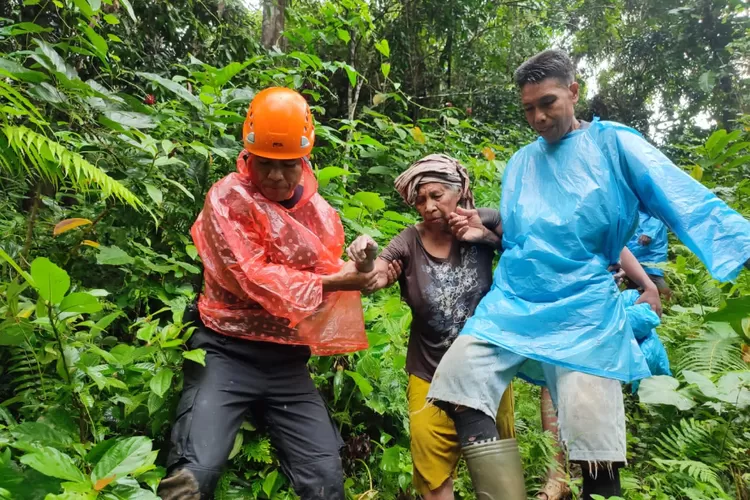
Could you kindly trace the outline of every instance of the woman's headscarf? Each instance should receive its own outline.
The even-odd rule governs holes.
[[[407,204],[414,207],[419,187],[424,184],[435,182],[458,187],[461,194],[459,206],[469,209],[474,209],[474,200],[470,185],[467,169],[455,159],[443,154],[431,154],[419,160],[413,164],[405,171],[397,177],[394,184],[396,189]]]

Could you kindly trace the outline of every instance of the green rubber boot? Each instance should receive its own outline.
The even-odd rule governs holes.
[[[526,492],[520,455],[516,439],[506,439],[491,442],[474,444],[463,449],[463,455],[466,461],[471,476],[477,499],[482,500],[526,500]]]

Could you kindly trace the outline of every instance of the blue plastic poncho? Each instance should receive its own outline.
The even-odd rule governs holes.
[[[660,323],[660,319],[647,303],[635,304],[640,294],[635,290],[625,290],[622,294],[622,299],[625,305],[627,316],[635,337],[646,360],[651,375],[671,375],[669,360],[665,349],[655,329]],[[637,391],[638,383],[636,380],[633,384],[633,392]]]
[[[626,316],[636,340],[645,359],[651,376],[656,375],[671,375],[669,360],[665,349],[655,329],[661,322],[658,316],[647,303],[635,304],[640,295],[638,291],[633,289],[622,291],[622,300],[625,307]],[[523,366],[518,376],[529,382],[542,386],[555,383],[554,381],[546,380],[543,368],[538,362],[529,359]],[[633,381],[633,393],[637,391],[639,381]]]
[[[660,324],[660,320],[647,303],[635,304],[640,294],[635,290],[625,290],[622,294],[622,299],[626,307],[627,316],[635,337],[647,362],[651,375],[671,375],[669,360],[665,349],[655,329]],[[634,380],[632,389],[633,393],[637,392],[639,382]]]
[[[667,253],[668,245],[667,228],[660,220],[642,211],[639,214],[639,223],[635,233],[627,244],[628,248],[641,263],[663,263],[667,261]],[[663,269],[643,266],[647,273],[654,275],[663,276],[664,274]],[[652,239],[649,245],[642,245],[638,240],[644,235]]]
[[[635,131],[618,123],[594,121],[588,129],[573,131],[556,144],[547,144],[542,138],[518,151],[509,162],[504,175],[501,208],[504,252],[495,273],[493,285],[461,332],[472,335],[528,358],[587,373],[628,382],[647,377],[651,373],[626,317],[625,306],[608,266],[618,261],[619,255],[637,226],[639,208],[663,221],[700,258],[716,279],[729,280],[735,278],[750,255],[750,223],[676,166]]]

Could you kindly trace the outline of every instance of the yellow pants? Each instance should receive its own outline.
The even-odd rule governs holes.
[[[453,421],[440,409],[433,405],[427,405],[427,396],[430,383],[410,374],[407,392],[410,416],[411,451],[413,462],[413,485],[422,494],[438,488],[450,477],[454,474],[461,452],[460,445]],[[511,384],[506,391],[501,400],[496,419],[497,428],[501,439],[515,438],[513,393]]]

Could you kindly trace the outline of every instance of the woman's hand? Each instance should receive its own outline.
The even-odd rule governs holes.
[[[636,304],[641,303],[645,303],[649,304],[652,310],[660,317],[662,316],[662,305],[660,296],[658,288],[652,284],[651,286],[647,287],[636,302]]]
[[[484,226],[477,210],[473,209],[464,209],[458,206],[455,212],[448,215],[448,222],[452,232],[457,239],[461,241],[479,243],[485,242],[486,236],[488,231]]]
[[[448,215],[448,222],[451,230],[455,238],[460,241],[481,244],[489,245],[497,249],[502,249],[502,242],[500,234],[490,230],[484,225],[477,209],[464,209],[458,206],[455,212]]]
[[[347,253],[351,261],[355,262],[358,268],[365,270],[370,266],[367,265],[374,261],[378,246],[376,242],[369,235],[361,235],[356,238],[348,248]]]
[[[371,293],[380,289],[389,287],[397,281],[402,271],[402,265],[400,261],[393,261],[391,262],[379,259],[376,264],[376,268],[379,272],[376,290],[369,291]]]
[[[638,243],[642,246],[648,246],[650,245],[652,240],[650,236],[645,235],[641,235],[638,240]]]
[[[375,263],[375,271],[378,275],[373,285],[363,289],[362,292],[367,295],[371,294],[381,289],[389,287],[397,281],[402,271],[402,265],[399,260],[391,262],[380,258]]]
[[[626,276],[626,271],[622,268],[620,263],[617,263],[609,266],[608,271],[612,273],[614,278],[617,285],[618,286],[622,285]]]
[[[356,262],[348,260],[340,271],[332,275],[326,275],[322,277],[323,281],[323,288],[325,292],[334,291],[359,291],[363,290],[376,289],[380,273],[375,268],[369,272],[361,272],[357,269]]]

